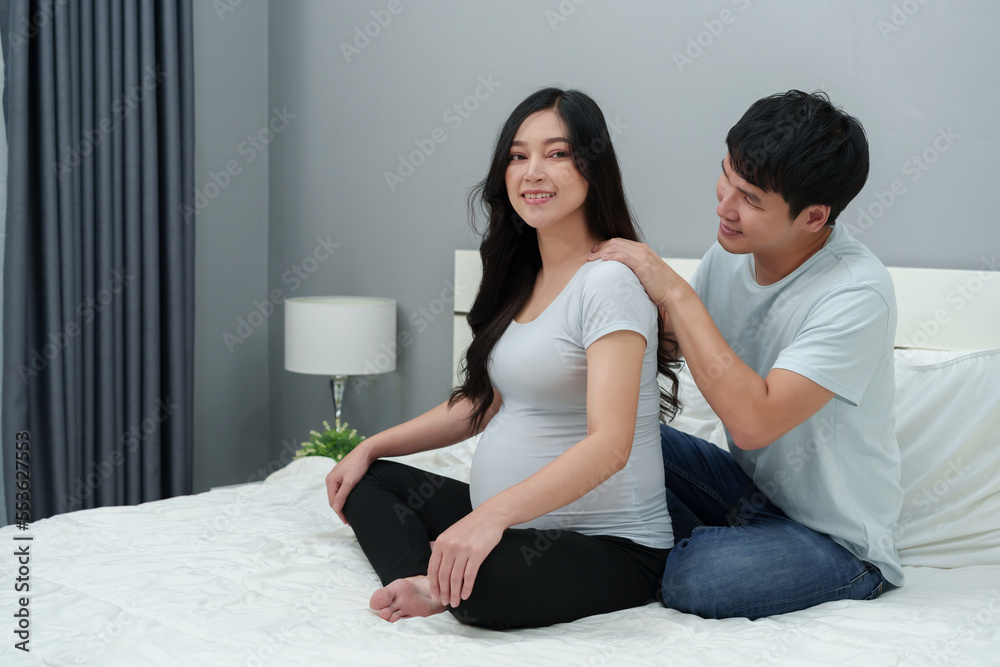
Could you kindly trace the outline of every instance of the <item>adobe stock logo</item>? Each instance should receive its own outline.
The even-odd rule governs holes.
[[[210,182],[205,183],[203,187],[195,189],[193,207],[183,204],[178,205],[185,222],[188,222],[207,208],[232,182],[243,170],[245,166],[251,163],[267,150],[269,144],[288,127],[291,121],[297,118],[297,114],[288,112],[287,105],[280,110],[276,107],[272,108],[272,114],[266,125],[254,133],[250,134],[236,147],[236,151],[244,160],[231,159],[226,162],[223,169],[216,171],[209,171]]]
[[[938,127],[934,138],[921,153],[915,153],[901,165],[902,174],[908,177],[909,183],[915,183],[927,173],[943,154],[950,150],[962,135],[953,131],[950,125],[946,128]],[[871,201],[867,206],[863,205],[858,209],[856,224],[844,223],[852,235],[856,238],[875,225],[908,190],[906,182],[902,178],[893,180],[885,190],[877,190],[874,195],[875,201]]]
[[[341,41],[339,47],[347,63],[351,63],[353,58],[358,56],[391,24],[393,17],[401,13],[405,8],[399,0],[389,0],[384,9],[370,10],[370,14],[373,20],[367,22],[362,26],[355,26],[353,32],[353,38],[351,42]]]
[[[426,139],[414,139],[413,144],[417,147],[404,156],[402,153],[398,154],[398,163],[395,171],[384,171],[384,179],[391,192],[395,192],[397,188],[434,154],[438,146],[448,140],[448,135],[443,128],[438,127],[431,131]],[[501,86],[502,82],[495,81],[492,74],[478,77],[478,84],[471,94],[446,108],[440,117],[453,131],[457,131],[486,100]]]
[[[679,73],[683,73],[685,67],[692,65],[698,59],[719,39],[724,35],[728,28],[736,22],[738,16],[729,8],[720,11],[717,18],[701,21],[704,28],[695,35],[687,38],[685,47],[683,51],[674,51],[672,57]],[[746,10],[750,5],[751,0],[731,0],[741,10]]]
[[[91,128],[83,130],[81,139],[72,146],[66,146],[62,148],[63,157],[61,161],[53,161],[52,167],[61,182],[66,176],[83,163],[85,157],[92,155],[101,144],[114,132],[122,127],[121,123],[152,94],[163,81],[166,75],[157,64],[156,70],[147,66],[140,82],[115,99],[110,106],[111,113],[99,121]]]
[[[18,364],[17,371],[26,386],[30,379],[39,375],[69,347],[74,344],[74,339],[82,335],[87,325],[91,323],[106,309],[111,305],[117,295],[122,294],[130,283],[136,280],[137,276],[128,274],[122,269],[117,269],[112,272],[112,277],[103,288],[77,305],[74,312],[75,316],[62,320],[58,330],[48,332],[45,342],[31,350],[25,363]]]
[[[879,19],[876,24],[884,40],[888,42],[890,34],[897,32],[916,14],[928,0],[905,0],[901,4],[892,4],[892,11],[888,19]]]
[[[586,2],[586,0],[562,0],[557,8],[558,12],[551,10],[546,10],[545,17],[551,30],[554,32],[558,29],[558,24],[566,22],[571,15],[575,13],[578,7]]]
[[[245,317],[241,316],[237,318],[234,329],[223,333],[221,338],[231,355],[236,347],[246,341],[269,320],[279,306],[320,268],[320,265],[329,259],[340,245],[332,242],[330,235],[325,238],[316,237],[316,244],[310,253],[294,264],[282,274],[282,283],[288,286],[288,292],[279,288],[272,289],[264,300],[253,300],[253,307]]]

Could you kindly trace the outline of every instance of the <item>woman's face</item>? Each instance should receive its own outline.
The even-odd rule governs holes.
[[[585,223],[583,206],[587,196],[589,185],[574,164],[565,126],[552,110],[544,110],[532,114],[520,126],[509,150],[510,156],[505,177],[508,196],[514,209],[527,224],[536,229],[541,230],[571,218],[578,218]]]

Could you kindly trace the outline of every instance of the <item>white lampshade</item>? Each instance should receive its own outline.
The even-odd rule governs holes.
[[[285,300],[285,368],[293,372],[328,375],[367,375],[394,371],[396,367],[396,305],[394,300],[381,298],[334,296],[319,297],[299,297]]]

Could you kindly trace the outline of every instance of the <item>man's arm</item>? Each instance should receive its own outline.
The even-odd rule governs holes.
[[[666,309],[670,312],[674,333],[685,353],[685,358],[696,384],[730,433],[736,446],[745,450],[759,449],[775,441],[812,416],[834,396],[833,392],[799,374],[783,369],[773,369],[764,379],[741,360],[724,339],[705,307],[691,287],[683,281],[668,292]]]
[[[593,258],[621,261],[633,270],[649,296],[667,316],[672,333],[676,337],[697,386],[730,433],[736,446],[745,450],[759,449],[775,441],[812,416],[834,396],[833,392],[799,374],[782,369],[772,370],[764,379],[743,362],[727,343],[693,288],[677,274],[647,245],[618,239],[599,244]]]

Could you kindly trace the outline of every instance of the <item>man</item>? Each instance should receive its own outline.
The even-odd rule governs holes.
[[[667,562],[662,587],[664,605],[710,618],[755,618],[801,609],[834,599],[875,599],[887,584],[901,586],[904,579],[891,530],[901,510],[900,461],[893,416],[896,309],[891,277],[876,257],[834,221],[865,184],[869,169],[867,140],[859,121],[833,107],[825,94],[791,91],[756,101],[726,136],[728,150],[717,185],[718,242],[706,254],[689,286],[646,245],[615,239],[596,246],[593,257],[620,261],[632,268],[663,315],[666,330],[674,336],[697,385],[726,428],[729,452],[662,424],[661,431],[668,499],[676,542]]]

